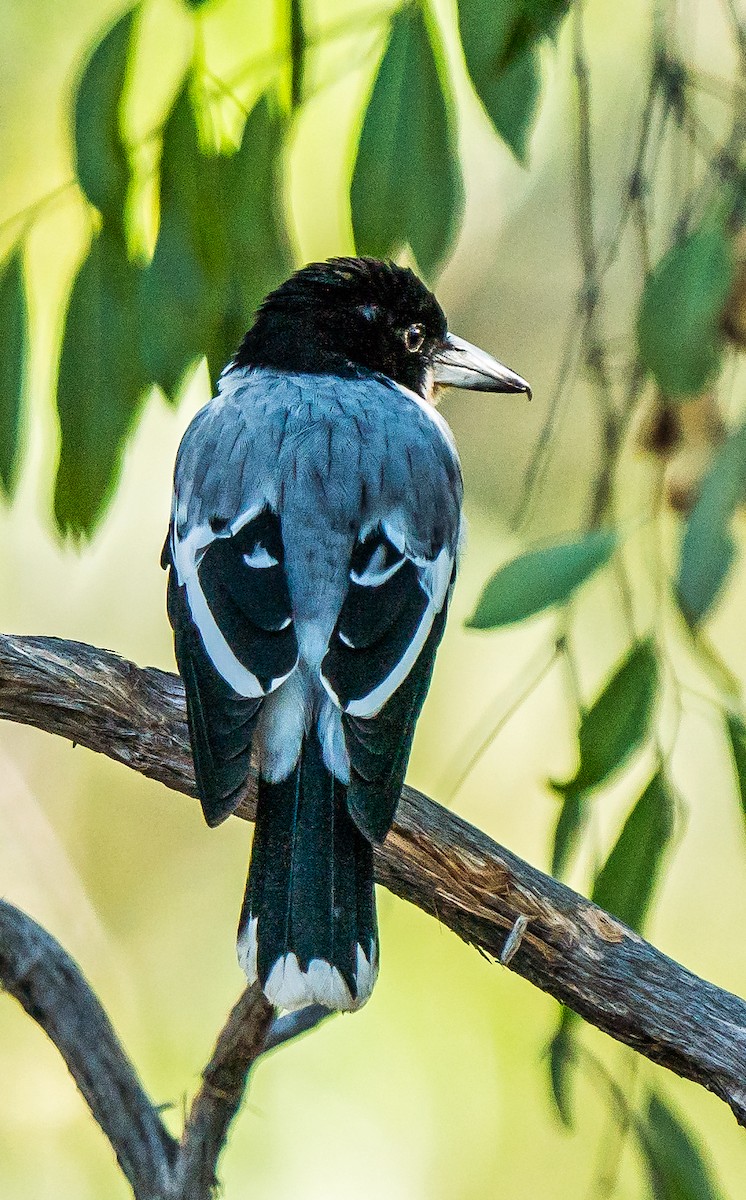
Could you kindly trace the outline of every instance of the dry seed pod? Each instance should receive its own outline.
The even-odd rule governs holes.
[[[718,448],[726,438],[726,429],[713,391],[708,391],[688,400],[675,401],[658,393],[646,397],[639,409],[635,433],[635,443],[639,449],[658,458],[666,464],[664,476],[664,494],[668,503],[673,510],[684,515],[689,513],[697,500],[703,479],[709,469]]]
[[[664,490],[669,503],[674,510],[687,515],[696,503],[703,479],[709,470],[718,449],[726,437],[726,429],[713,391],[706,391],[699,396],[677,405],[680,436],[677,450],[668,463],[664,478]]]

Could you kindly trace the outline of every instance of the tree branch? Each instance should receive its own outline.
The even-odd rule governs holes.
[[[99,1126],[106,1135],[137,1200],[162,1200],[167,1190],[178,1149],[177,1143],[170,1137],[144,1091],[100,1003],[74,963],[57,941],[27,915],[0,899],[0,985],[13,995],[56,1045]]]
[[[219,1036],[178,1143],[165,1129],[158,1111],[149,1100],[102,1007],[77,965],[51,935],[10,903],[0,900],[0,987],[12,994],[55,1044],[102,1131],[108,1139],[137,1200],[213,1200],[217,1184],[216,1168],[230,1125],[240,1106],[251,1068],[260,1056],[315,1026],[330,1013],[315,1006],[279,1019],[258,986],[247,988],[237,1002]]]
[[[210,1060],[203,1073],[202,1084],[193,1102],[185,1128],[179,1159],[174,1173],[176,1185],[174,1194],[187,1200],[212,1200],[217,1182],[215,1169],[231,1123],[239,1108],[252,1064],[264,1050],[266,1038],[275,1011],[256,984],[246,989],[234,1007],[219,1037]]]
[[[376,854],[377,878],[382,884],[446,924],[463,939],[499,959],[508,944],[510,968],[583,1016],[586,1020],[660,1064],[714,1092],[730,1106],[740,1124],[746,1125],[746,1003],[690,973],[588,900],[519,859],[466,822],[410,788],[405,788],[394,828]],[[155,669],[141,669],[111,653],[78,643],[0,635],[0,716],[33,725],[97,750],[179,791],[195,795],[182,688],[177,677]],[[248,794],[238,813],[251,820],[254,796]]]

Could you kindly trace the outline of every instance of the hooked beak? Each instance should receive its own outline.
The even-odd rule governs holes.
[[[447,333],[441,349],[436,353],[433,362],[435,383],[478,391],[487,391],[509,393],[523,392],[531,399],[531,388],[527,381],[475,346],[451,333]]]

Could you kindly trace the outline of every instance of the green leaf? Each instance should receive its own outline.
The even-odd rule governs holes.
[[[701,1150],[677,1116],[658,1096],[652,1095],[644,1124],[639,1128],[640,1143],[646,1162],[654,1200],[720,1200],[720,1193],[715,1184]]]
[[[720,450],[702,485],[698,499],[689,517],[682,544],[676,592],[683,613],[689,624],[695,624],[704,618],[719,594],[735,554],[731,526],[736,508],[746,497],[746,423],[732,435]]]
[[[289,0],[289,31],[290,53],[290,93],[291,107],[294,112],[302,105],[305,91],[305,65],[306,39],[304,25],[302,0]]]
[[[553,787],[561,793],[562,805],[553,836],[551,874],[558,878],[564,873],[568,862],[576,847],[587,818],[587,804],[583,789],[573,789],[554,783]]]
[[[176,99],[164,130],[160,185],[160,225],[153,259],[143,275],[144,342],[143,355],[149,375],[169,397],[174,398],[186,369],[215,344],[228,299],[230,252],[226,222],[221,211],[219,177],[220,165],[216,157],[203,153],[189,85],[187,81]]]
[[[24,279],[23,251],[20,243],[11,252],[0,273],[0,328],[2,332],[2,342],[0,350],[0,480],[6,494],[10,496],[15,488],[24,384],[25,365],[28,355],[28,319]]]
[[[475,89],[497,133],[522,162],[526,157],[530,135],[537,113],[541,84],[537,45],[542,38],[554,35],[569,6],[569,0],[460,0],[458,7],[460,32],[467,68]]]
[[[733,281],[735,266],[732,246],[723,224],[711,220],[675,246],[664,256],[646,282],[638,316],[638,343],[641,360],[654,376],[664,395],[685,397],[698,394],[710,383],[719,370],[722,342],[720,319]]]
[[[523,620],[554,605],[563,603],[593,573],[608,561],[617,544],[615,533],[599,531],[580,539],[528,552],[500,568],[484,588],[474,613],[467,622],[468,628],[491,629]]]
[[[463,191],[452,101],[442,82],[443,64],[439,67],[420,6],[409,5],[393,17],[390,36],[367,107],[357,153],[350,193],[355,242],[359,253],[385,259],[393,257],[408,243],[424,275],[432,277],[450,252],[460,221],[463,205]]]
[[[549,1077],[551,1093],[557,1112],[565,1128],[570,1129],[574,1126],[570,1101],[570,1070],[574,1062],[574,1038],[573,1029],[578,1019],[577,1014],[568,1008],[562,1006],[557,1030],[550,1043],[548,1052],[549,1062]]]
[[[230,248],[230,271],[226,299],[212,347],[208,349],[211,369],[221,369],[237,349],[263,297],[286,279],[293,267],[293,257],[284,216],[282,162],[282,149],[288,126],[271,91],[262,95],[247,118],[240,146],[235,154],[217,159],[218,184],[215,194],[222,197],[221,210]]]
[[[261,97],[248,116],[238,151],[229,155],[206,154],[201,144],[188,84],[176,100],[165,129],[161,174],[161,220],[153,261],[145,272],[143,302],[146,313],[144,358],[149,374],[173,399],[186,369],[197,359],[206,354],[213,382],[237,349],[260,301],[292,270],[293,260],[285,221],[282,188],[282,148],[288,127],[271,92]]]
[[[76,168],[81,188],[88,199],[102,214],[107,221],[123,229],[127,192],[130,176],[128,158],[120,127],[122,94],[127,74],[137,7],[124,14],[97,45],[85,67],[77,89],[74,108]]]
[[[553,787],[562,794],[575,793],[597,788],[625,763],[647,736],[658,680],[657,659],[652,641],[644,640],[634,646],[591,707],[582,716],[578,733],[580,760],[577,772],[569,782],[563,784],[553,783]]]
[[[124,445],[141,407],[144,383],[136,352],[139,318],[137,303],[138,271],[128,260],[122,239],[104,227],[94,240],[72,288],[64,330],[57,391],[57,403],[61,433],[61,447],[55,494],[55,515],[60,531],[89,536],[102,516],[118,478]]]
[[[664,778],[659,771],[654,775],[630,812],[619,836],[595,881],[591,897],[595,903],[635,930],[642,930],[661,869],[663,857],[673,831],[673,804]]]
[[[726,714],[726,725],[736,772],[743,816],[746,821],[746,726],[737,714]]]

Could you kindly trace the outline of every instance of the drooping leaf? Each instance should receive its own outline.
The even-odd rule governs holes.
[[[139,5],[122,16],[97,45],[86,65],[78,86],[74,107],[76,168],[81,188],[90,202],[99,209],[106,221],[122,229],[130,174],[127,154],[120,126],[122,94],[126,78],[136,16],[139,10]]]
[[[641,360],[654,376],[664,395],[685,397],[698,394],[712,381],[719,368],[722,342],[720,319],[734,278],[735,264],[731,241],[722,222],[711,219],[676,245],[664,256],[646,282],[638,317],[638,343]]]
[[[452,99],[444,89],[445,71],[436,56],[420,6],[410,5],[400,10],[393,18],[390,36],[367,107],[357,153],[350,193],[355,241],[359,253],[381,258],[392,258],[408,243],[424,275],[433,276],[448,254],[457,231],[463,206],[463,188],[459,164]]]
[[[561,877],[577,845],[587,818],[587,804],[583,789],[575,789],[554,784],[555,790],[561,791],[561,806],[554,832],[552,850],[551,873],[557,878]]]
[[[104,511],[118,477],[124,446],[140,411],[144,382],[137,353],[138,323],[138,271],[128,260],[122,238],[104,227],[96,237],[72,287],[65,323],[57,390],[57,402],[61,435],[61,450],[55,490],[55,517],[60,530],[78,535],[90,535]]]
[[[467,68],[475,89],[497,133],[521,161],[525,161],[531,131],[536,117],[541,85],[537,45],[541,39],[554,34],[569,7],[569,0],[460,0],[458,7],[460,32]]]
[[[644,1123],[639,1130],[639,1142],[645,1159],[654,1200],[721,1200],[721,1194],[714,1182],[708,1165],[702,1152],[687,1129],[670,1107],[654,1094],[651,1098]]]
[[[28,320],[24,278],[23,250],[20,244],[14,248],[0,271],[0,329],[3,333],[0,348],[0,480],[5,493],[10,496],[15,485],[24,386],[25,366],[28,355]]]
[[[634,646],[590,708],[582,715],[578,732],[580,762],[575,776],[565,784],[553,783],[553,787],[563,795],[591,790],[603,783],[626,762],[647,736],[658,680],[657,660],[653,643],[644,639]]]
[[[565,1128],[570,1129],[574,1126],[570,1100],[570,1070],[574,1062],[573,1041],[573,1027],[578,1020],[577,1015],[570,1009],[562,1005],[558,1027],[549,1045],[548,1055],[549,1061],[549,1077],[551,1094],[558,1114]]]
[[[593,887],[592,898],[594,902],[637,931],[642,930],[661,869],[663,857],[673,830],[673,805],[666,782],[661,773],[657,771],[630,812],[619,836],[597,876]]]
[[[721,448],[701,487],[700,494],[688,520],[683,540],[676,591],[684,617],[693,625],[706,616],[717,597],[726,577],[735,553],[731,526],[736,507],[746,499],[746,423]]]
[[[174,398],[186,369],[214,345],[227,302],[230,254],[226,222],[221,211],[218,158],[203,152],[188,80],[177,97],[164,129],[160,182],[160,223],[154,256],[143,276],[144,343],[143,356],[150,378],[159,384],[168,397]],[[225,363],[210,365],[218,371]]]
[[[736,772],[742,811],[745,821],[746,819],[746,727],[740,717],[732,713],[727,715],[726,720],[727,729]]]
[[[293,266],[293,258],[284,215],[282,167],[282,149],[287,130],[287,123],[271,91],[259,99],[247,118],[240,146],[235,154],[219,158],[216,163],[222,212],[230,249],[230,272],[227,294],[209,363],[219,371],[235,352],[262,299],[288,276]]]
[[[466,623],[469,628],[492,629],[525,619],[551,606],[562,603],[593,573],[608,561],[617,544],[617,537],[613,532],[597,531],[583,538],[528,552],[500,568],[484,588],[474,613]]]
[[[302,105],[305,89],[305,62],[306,40],[304,26],[302,0],[290,0],[289,11],[290,75],[290,90],[291,108],[295,111]]]

